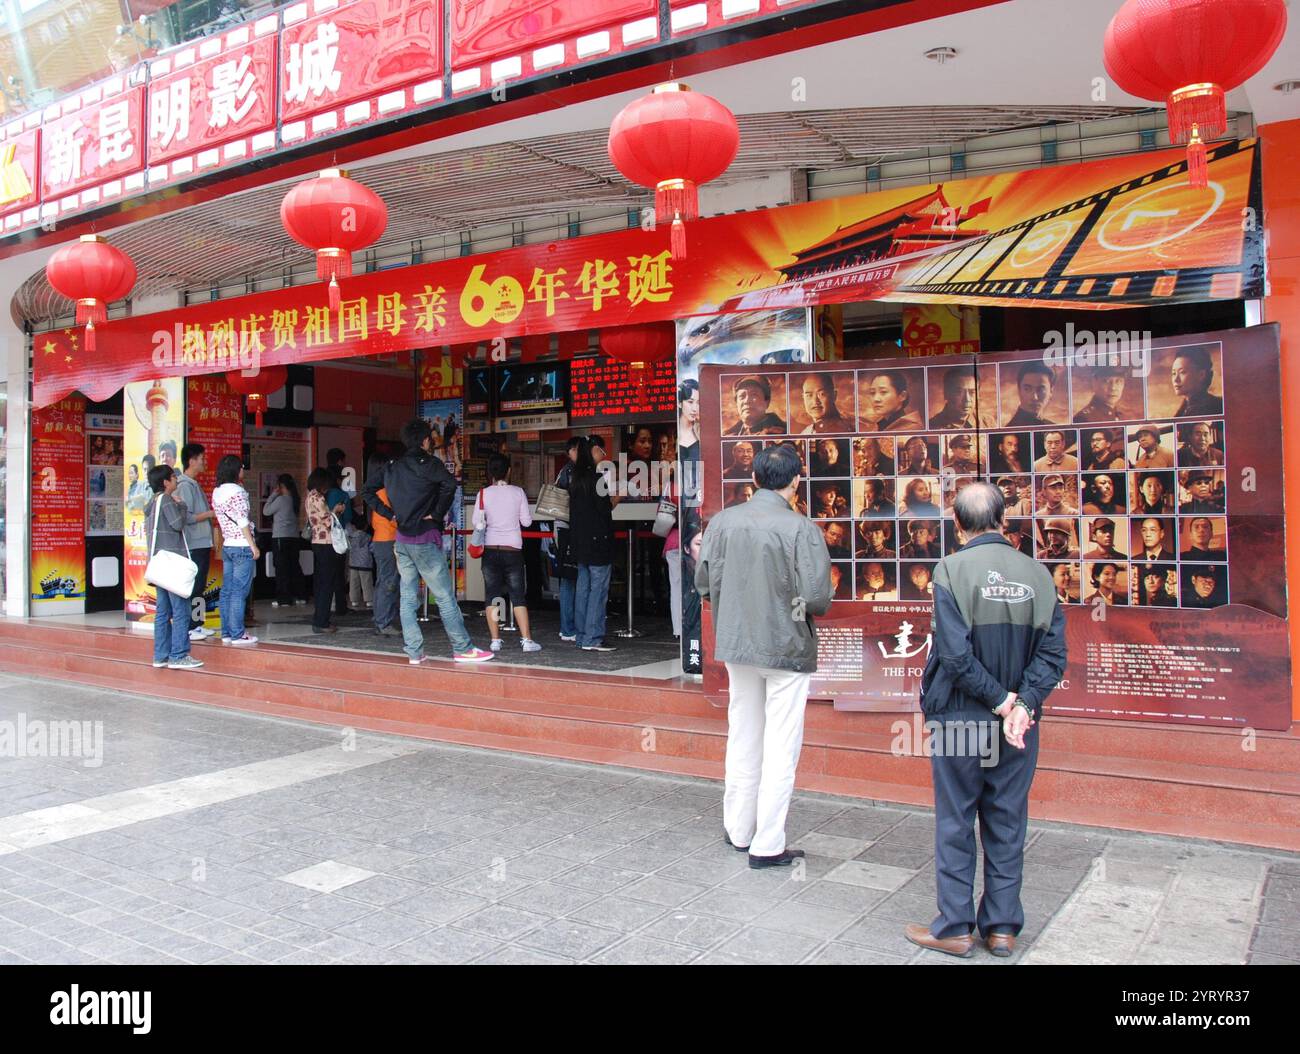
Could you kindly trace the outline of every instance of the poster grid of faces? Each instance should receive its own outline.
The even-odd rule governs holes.
[[[1044,357],[987,363],[926,366],[864,363],[857,369],[722,374],[721,388],[723,506],[733,506],[753,495],[752,460],[766,445],[790,444],[804,465],[796,509],[818,523],[832,559],[836,601],[928,601],[935,562],[960,547],[951,507],[958,491],[978,478],[999,486],[1007,503],[1007,538],[1023,552],[1048,564],[1063,603],[1213,608],[1229,602],[1227,513],[1229,445],[1222,398],[1222,345],[1216,342],[1150,350],[1147,366],[1047,362]]]

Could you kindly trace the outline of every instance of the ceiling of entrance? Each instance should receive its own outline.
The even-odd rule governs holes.
[[[389,219],[383,245],[433,238],[439,247],[443,237],[472,227],[595,206],[639,206],[650,201],[647,192],[621,178],[606,155],[607,129],[601,128],[415,157],[404,157],[352,170],[387,203]],[[772,173],[869,163],[930,146],[941,146],[1008,129],[1110,117],[1127,110],[1107,106],[1063,107],[1004,107],[852,109],[740,115],[742,150],[719,185]],[[115,232],[111,240],[133,258],[138,270],[135,298],[275,273],[289,261],[302,264],[310,254],[287,237],[280,224],[279,206],[286,189],[283,183],[220,199]],[[71,310],[70,302],[51,289],[42,271],[31,276],[15,294],[14,314],[38,326]]]

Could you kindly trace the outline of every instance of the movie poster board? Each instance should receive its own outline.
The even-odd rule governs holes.
[[[980,477],[997,483],[1009,504],[1007,540],[1049,566],[1066,611],[1069,654],[1067,673],[1047,704],[1049,714],[1282,730],[1290,725],[1290,664],[1285,586],[1279,335],[1276,325],[1137,343],[1113,346],[1109,361],[1069,332],[1056,347],[1037,351],[817,365],[813,368],[705,366],[701,371],[705,522],[745,496],[749,447],[794,443],[807,470],[797,504],[821,529],[832,558],[835,598],[829,615],[818,619],[819,665],[811,694],[849,710],[915,710],[930,643],[930,586],[936,561],[959,546],[951,503],[960,488]],[[833,380],[839,417],[831,427],[809,421],[798,393],[813,372]],[[746,390],[771,396],[758,434],[749,434],[736,396]],[[717,701],[725,692],[726,674],[705,643],[705,689]]]
[[[786,366],[812,362],[809,311],[803,308],[699,316],[677,321],[677,429],[679,476],[679,541],[682,557],[682,616],[681,661],[684,674],[701,675],[701,602],[693,582],[700,543],[702,480],[709,475],[708,463],[702,456],[699,383],[702,366],[707,363],[726,363],[734,368],[750,365]]]

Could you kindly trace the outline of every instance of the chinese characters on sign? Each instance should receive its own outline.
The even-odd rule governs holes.
[[[99,103],[83,107],[43,125],[41,145],[41,181],[43,199],[57,198],[141,170],[145,162],[143,119],[144,87],[132,87]]]
[[[370,97],[411,83],[438,78],[442,65],[442,16],[440,0],[356,0],[282,29],[280,68],[282,120],[288,121]]]
[[[226,142],[237,137],[273,128],[275,120],[275,38],[268,36],[181,69],[170,75],[154,78],[149,87],[149,158],[151,164]]]

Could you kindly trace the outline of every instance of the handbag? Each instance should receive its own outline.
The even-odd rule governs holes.
[[[341,555],[349,552],[349,545],[345,529],[338,518],[337,514],[331,513],[331,543],[335,552]]]
[[[156,552],[157,532],[163,497],[160,493],[157,497],[150,553],[145,572],[145,581],[159,589],[163,589],[179,597],[188,599],[192,595],[198,570],[197,564],[188,556],[189,548],[182,529],[182,539],[185,543],[187,556],[163,550]]]
[[[557,520],[568,522],[570,508],[568,491],[552,483],[542,484],[535,508],[535,515],[537,519]]]
[[[677,524],[677,506],[669,497],[663,497],[660,501],[652,529],[654,536],[666,538]]]
[[[472,532],[467,547],[467,553],[471,559],[481,559],[485,551],[486,526],[481,528],[475,527]],[[483,511],[483,504],[482,491],[480,490],[477,497],[476,505],[478,510]]]

